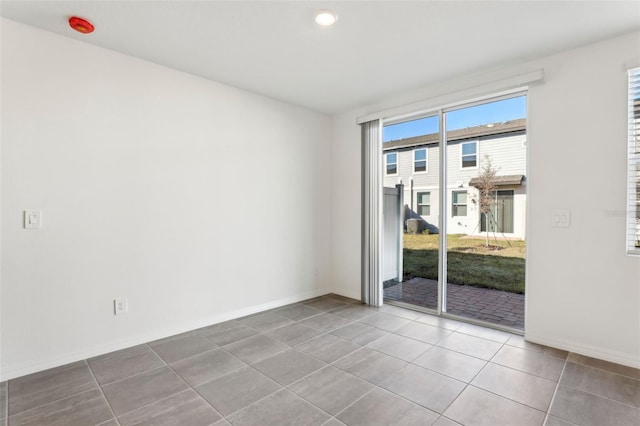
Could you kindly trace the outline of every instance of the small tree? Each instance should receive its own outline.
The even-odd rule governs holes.
[[[491,209],[495,203],[496,179],[497,170],[493,166],[491,160],[488,156],[485,156],[485,160],[481,168],[480,173],[477,178],[477,182],[476,186],[479,192],[479,206],[480,212],[484,214],[486,233],[486,247],[489,247],[489,220]]]

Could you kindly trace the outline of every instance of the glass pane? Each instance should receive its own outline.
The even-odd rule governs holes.
[[[387,174],[397,174],[397,168],[395,164],[388,164],[386,168],[387,170]]]
[[[383,127],[383,151],[397,153],[397,174],[383,176],[384,188],[393,188],[401,179],[404,184],[404,193],[405,213],[403,219],[404,232],[403,236],[402,261],[403,277],[393,279],[383,273],[383,282],[385,302],[394,301],[407,303],[435,310],[438,306],[438,286],[439,208],[437,203],[439,182],[439,119],[437,115],[419,119]]]
[[[447,131],[470,128],[477,126],[498,125],[502,123],[514,120],[525,119],[526,115],[526,96],[520,96],[500,101],[491,102],[471,107],[463,108],[448,112],[446,114]]]
[[[418,204],[429,204],[429,202],[431,198],[431,193],[429,192],[419,192],[418,195]]]
[[[466,204],[467,200],[467,192],[465,191],[454,191],[452,194],[452,200],[453,204]]]
[[[455,217],[463,216],[467,216],[467,206],[465,205],[453,205],[452,208],[452,216]]]
[[[431,134],[436,134],[439,132],[438,117],[437,115],[414,120],[408,121],[391,125],[385,125],[383,128],[383,143],[420,136]]]
[[[502,233],[514,233],[514,191],[498,191],[497,195],[496,206],[497,218],[496,222],[498,226],[498,231]]]
[[[462,154],[463,156],[476,154],[476,150],[477,146],[476,143],[466,143],[462,144]]]
[[[474,156],[470,156],[468,157],[463,157],[462,163],[462,167],[464,168],[471,167],[476,167],[476,157]]]
[[[393,163],[397,163],[397,153],[391,153],[386,156],[387,160],[387,164]]]
[[[472,180],[488,176],[494,171],[497,178],[508,176],[526,175],[526,97],[510,99],[447,112],[446,119],[448,135],[447,176],[446,188],[450,188],[450,200],[446,206],[452,210],[447,214],[447,265],[445,309],[447,313],[522,330],[524,326],[525,243],[524,239],[526,192],[524,185],[505,186],[494,178],[492,184],[483,189],[488,196],[481,197],[481,189],[471,184]],[[484,135],[475,143],[468,143],[478,138],[478,134]]]

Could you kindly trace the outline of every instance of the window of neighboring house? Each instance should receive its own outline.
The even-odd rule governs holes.
[[[467,191],[453,191],[452,196],[452,216],[467,216]]]
[[[385,155],[386,163],[386,174],[389,175],[393,175],[397,174],[397,153],[389,153]]]
[[[413,151],[414,155],[414,172],[427,172],[427,149],[417,149]]]
[[[466,142],[461,144],[461,168],[473,168],[477,167],[477,141],[470,142]]]
[[[430,216],[430,192],[417,192],[417,198],[418,214],[422,216]]]
[[[628,72],[629,79],[628,96],[628,127],[629,131],[628,138],[628,173],[627,192],[628,196],[627,221],[627,253],[630,254],[640,255],[640,68],[636,68]]]

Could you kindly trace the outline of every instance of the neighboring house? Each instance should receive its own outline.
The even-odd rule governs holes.
[[[448,234],[484,235],[486,231],[483,216],[480,212],[478,202],[478,191],[474,186],[487,156],[496,170],[496,203],[492,210],[493,219],[489,225],[489,231],[497,235],[525,239],[526,171],[526,119],[508,121],[450,131],[447,135],[447,155],[448,173],[447,184],[449,211]],[[420,217],[426,221],[430,230],[437,231],[441,209],[439,203],[439,154],[438,133],[386,142],[383,144],[385,173],[384,187],[393,187],[399,183],[404,183],[404,200],[410,211],[407,216]]]

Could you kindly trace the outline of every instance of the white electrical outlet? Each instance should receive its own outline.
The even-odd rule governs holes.
[[[128,307],[127,298],[125,297],[123,298],[118,298],[114,299],[114,315],[118,315],[123,314],[128,312]]]

